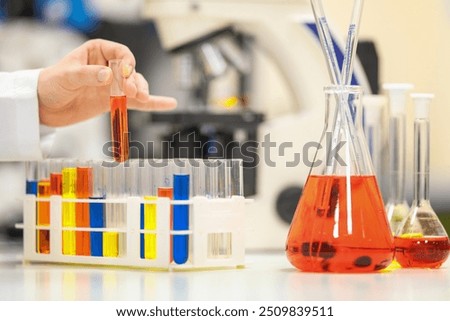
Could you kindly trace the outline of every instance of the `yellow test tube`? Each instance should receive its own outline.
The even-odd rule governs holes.
[[[76,198],[76,168],[69,167],[62,170],[62,195],[63,199],[74,199]],[[62,227],[76,227],[76,214],[75,216],[76,208],[75,203],[69,202],[65,202],[63,200],[62,207]],[[76,232],[64,230],[62,233],[62,251],[64,255],[76,255]]]
[[[125,194],[125,168],[123,163],[115,163],[115,166],[108,169],[105,181],[107,198],[113,199],[118,198],[123,198]],[[126,211],[126,205],[122,203],[107,203],[105,213],[105,228],[120,228],[124,226],[125,215]],[[103,233],[102,241],[103,257],[119,257],[119,243],[119,232],[107,231]]]
[[[149,231],[156,231],[157,223],[157,207],[156,203],[152,204],[144,204],[144,230]],[[157,256],[157,237],[156,233],[144,233],[144,255],[145,259],[155,259]],[[144,196],[144,200],[155,201],[157,200],[157,196]]]
[[[118,247],[119,239],[118,241],[119,234],[116,232],[104,232],[103,235],[103,256],[106,257],[118,257],[119,253]]]

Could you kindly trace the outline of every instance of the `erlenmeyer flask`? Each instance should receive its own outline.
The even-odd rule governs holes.
[[[411,267],[438,268],[444,263],[449,254],[449,241],[448,236],[445,230],[431,206],[429,196],[429,104],[434,95],[428,94],[411,94],[416,108],[414,126],[414,200],[411,208],[406,218],[397,233],[395,240],[396,253],[395,253],[396,259],[402,267]]]
[[[361,88],[356,86],[348,86],[342,87],[333,86],[325,88],[326,106],[325,128],[308,178],[294,216],[287,239],[286,252],[288,259],[294,266],[303,271],[330,272],[369,272],[384,269],[392,261],[394,252],[393,239],[387,219],[382,199],[370,159],[361,124]]]

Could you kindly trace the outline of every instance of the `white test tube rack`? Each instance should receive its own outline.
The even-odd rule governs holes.
[[[217,198],[211,199],[201,196],[197,196],[185,201],[173,201],[168,198],[160,197],[155,201],[147,201],[140,197],[129,197],[121,199],[104,199],[100,200],[82,199],[64,199],[60,196],[52,196],[48,199],[40,199],[33,195],[26,195],[23,202],[24,218],[23,224],[18,226],[24,230],[24,262],[47,262],[129,267],[170,270],[203,269],[216,268],[238,268],[244,266],[245,252],[244,238],[245,206],[249,201],[242,196],[233,196],[229,198]],[[123,227],[117,228],[62,227],[62,204],[67,201],[73,203],[79,202],[86,203],[96,202],[105,203],[119,203],[126,204],[126,218]],[[95,232],[117,232],[122,234],[122,239],[119,243],[120,250],[118,257],[68,255],[62,253],[62,234],[64,230]],[[208,253],[208,236],[212,233],[226,233],[231,236],[231,251],[226,257],[222,256],[212,257]],[[171,261],[171,238],[173,234],[189,236],[189,256],[187,262],[183,264],[177,264]],[[181,231],[174,231],[170,229],[171,208],[173,204],[189,204],[189,230]],[[141,204],[157,203],[157,224],[154,230],[140,230]],[[140,233],[156,233],[156,257],[152,259],[142,259],[140,253]],[[50,201],[50,226],[37,226],[36,217],[37,201]],[[37,252],[37,229],[50,231],[50,253],[46,254]]]

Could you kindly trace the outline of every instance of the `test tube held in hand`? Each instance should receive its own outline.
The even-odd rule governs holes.
[[[112,149],[114,159],[118,162],[123,162],[129,159],[129,135],[128,128],[127,105],[127,98],[123,90],[124,80],[125,80],[122,75],[122,60],[109,60],[109,66],[112,70],[113,78],[111,86],[110,97],[111,121],[111,127]]]

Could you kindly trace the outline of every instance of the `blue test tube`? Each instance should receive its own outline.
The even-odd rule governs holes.
[[[30,161],[32,162],[28,162],[24,165],[26,166],[25,170],[26,174],[26,194],[29,195],[36,195],[37,197],[38,191],[38,175],[37,171],[38,167],[38,163],[34,161]]]
[[[98,203],[90,202],[89,206],[90,220],[90,228],[104,228],[104,203]],[[102,232],[90,232],[91,256],[96,256],[100,257],[103,256],[103,239]],[[90,200],[100,200],[104,199],[104,197],[90,197]]]
[[[173,240],[172,244],[173,248],[173,259],[175,263],[180,264],[186,263],[189,251],[189,239],[188,235],[173,235]],[[189,174],[174,174],[173,179],[173,200],[189,200]],[[186,205],[173,205],[173,231],[185,231],[189,229],[189,205],[185,204]]]
[[[92,167],[93,183],[93,196],[89,197],[89,199],[94,200],[100,200],[105,199],[105,190],[104,171],[107,170],[103,167],[101,162],[93,162],[89,165]],[[104,220],[105,204],[103,203],[90,202],[89,206],[90,220],[90,228],[104,228],[105,226]],[[90,232],[90,236],[91,256],[95,256],[99,257],[103,256],[103,232]]]

